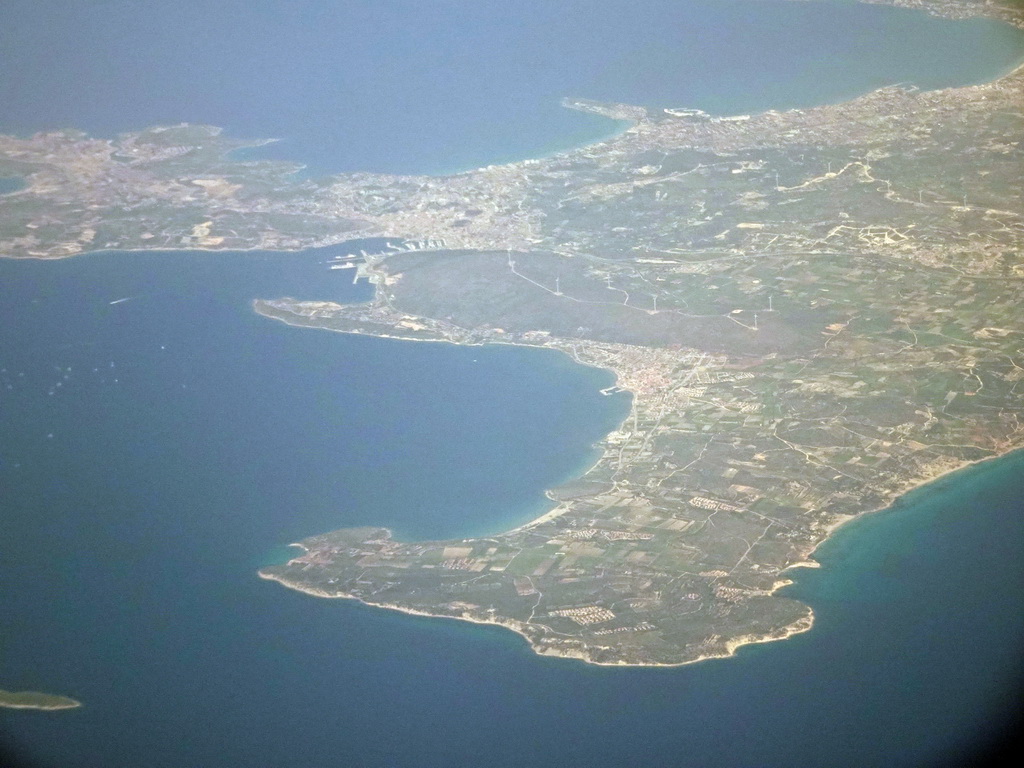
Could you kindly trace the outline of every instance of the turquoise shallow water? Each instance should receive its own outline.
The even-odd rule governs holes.
[[[790,592],[815,607],[815,630],[782,643],[744,648],[736,658],[672,670],[613,670],[534,656],[518,637],[499,629],[409,617],[301,595],[254,577],[258,565],[280,558],[287,541],[344,525],[385,522],[407,537],[465,535],[519,523],[545,504],[540,490],[577,470],[588,445],[624,417],[629,398],[600,396],[610,377],[543,351],[510,347],[470,348],[361,338],[285,326],[250,313],[250,297],[288,294],[354,301],[367,293],[325,269],[325,255],[179,254],[99,254],[61,263],[0,263],[0,436],[0,486],[4,487],[1,596],[5,618],[0,677],[6,687],[51,690],[81,698],[84,708],[56,715],[1,711],[0,731],[16,746],[51,766],[449,766],[485,759],[494,766],[919,765],[938,754],[950,756],[1004,721],[1020,680],[1024,554],[1023,453],[979,467],[910,497],[899,508],[848,525],[819,551],[824,568],[802,571]]]
[[[327,271],[320,254],[102,254],[59,263],[0,263],[0,605],[0,686],[66,692],[86,706],[56,716],[0,710],[0,735],[47,766],[501,766],[901,766],[951,759],[1006,720],[1020,682],[1024,500],[1020,454],[971,470],[841,530],[819,553],[823,568],[801,571],[790,593],[815,607],[815,630],[782,643],[745,648],[734,658],[675,670],[609,670],[538,657],[504,630],[420,619],[302,596],[255,578],[256,567],[283,557],[287,542],[344,525],[386,524],[406,538],[484,534],[522,522],[547,506],[542,491],[586,465],[589,446],[622,418],[629,400],[599,395],[610,376],[538,350],[421,345],[289,328],[250,313],[251,298],[287,295],[352,302],[368,292]],[[562,94],[735,112],[830,102],[899,80],[935,87],[985,80],[1021,58],[1021,34],[986,21],[954,23],[894,9],[843,4],[698,2],[519,4],[204,3],[8,4],[0,31],[2,121],[9,131],[72,125],[104,134],[181,119],[226,125],[234,135],[284,137],[268,151],[320,170],[436,171],[535,155],[603,136],[610,123],[557,108]]]
[[[22,189],[25,185],[24,179],[17,177],[0,177],[0,195],[8,194]]]

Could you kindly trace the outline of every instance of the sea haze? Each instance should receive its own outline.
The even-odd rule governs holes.
[[[561,96],[737,113],[835,102],[897,81],[929,88],[975,83],[995,76],[1021,57],[1022,34],[1006,25],[982,19],[953,22],[902,9],[845,2],[745,2],[733,0],[641,0],[477,2],[466,0],[338,2],[247,0],[110,1],[82,3],[4,2],[4,23],[0,29],[0,129],[23,134],[45,128],[72,127],[106,136],[151,125],[187,121],[224,126],[233,136],[283,140],[260,154],[308,164],[311,173],[359,170],[405,173],[438,173],[536,156],[599,139],[621,128],[613,121],[560,108]]]
[[[737,657],[678,669],[607,669],[537,656],[506,630],[411,617],[298,594],[255,576],[291,540],[349,525],[388,525],[406,539],[484,534],[523,522],[548,507],[542,491],[578,472],[595,457],[590,446],[625,416],[628,395],[602,396],[611,376],[546,350],[407,343],[288,327],[251,312],[254,297],[364,301],[370,289],[326,267],[331,250],[299,254],[107,253],[59,262],[0,262],[0,599],[3,609],[0,688],[43,690],[78,697],[83,708],[54,714],[0,710],[0,735],[46,766],[425,768],[435,766],[729,767],[915,765],[939,753],[948,757],[1003,717],[1020,672],[1024,453],[980,467],[844,529],[820,551],[823,568],[799,573],[789,593],[813,605],[815,630],[783,642],[743,648]],[[233,136],[282,137],[266,154],[308,162],[314,171],[435,172],[545,153],[602,136],[615,124],[558,108],[562,94],[737,113],[834,101],[900,80],[934,88],[984,80],[1012,66],[1024,52],[1021,34],[988,21],[952,22],[891,8],[827,3],[683,1],[647,3],[455,2],[36,2],[6,2],[0,34],[0,121],[16,132],[71,126],[102,134],[183,120],[224,125]]]
[[[608,669],[537,656],[507,630],[412,617],[301,595],[255,577],[257,566],[281,557],[281,544],[343,525],[390,524],[403,537],[461,536],[515,525],[546,507],[541,490],[581,470],[593,441],[615,426],[628,410],[628,395],[601,396],[611,374],[580,367],[558,353],[505,346],[476,348],[364,338],[286,326],[251,312],[250,296],[291,294],[341,301],[365,299],[367,291],[323,263],[330,251],[301,254],[107,253],[58,262],[0,262],[0,481],[4,527],[0,550],[5,627],[0,679],[8,689],[39,689],[73,695],[84,707],[58,715],[0,710],[0,735],[47,766],[276,766],[452,767],[484,754],[493,766],[675,766],[911,765],[964,748],[1005,718],[1021,668],[1024,510],[1019,492],[1024,452],[947,479],[892,510],[851,524],[821,549],[822,570],[800,572],[791,593],[816,609],[816,628],[784,642],[743,648],[738,657],[676,669]]]

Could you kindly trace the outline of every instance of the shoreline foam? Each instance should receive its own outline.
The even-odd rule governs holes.
[[[78,708],[82,706],[81,702],[71,698],[59,695],[42,693],[37,691],[10,691],[0,690],[0,709],[30,710],[41,711],[59,711]]]

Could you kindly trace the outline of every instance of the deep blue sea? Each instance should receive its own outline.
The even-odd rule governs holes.
[[[326,267],[327,250],[302,254],[105,253],[59,262],[0,262],[0,486],[3,490],[0,679],[8,689],[41,689],[79,697],[84,708],[55,714],[0,710],[1,733],[46,766],[461,766],[483,758],[493,766],[900,766],[960,748],[1012,710],[1024,641],[1024,503],[1020,490],[1024,453],[972,470],[908,498],[901,508],[852,523],[821,549],[822,570],[801,570],[793,591],[819,614],[814,631],[783,642],[745,649],[734,659],[671,670],[612,670],[536,657],[517,636],[499,629],[421,619],[301,595],[255,577],[256,567],[282,557],[281,544],[341,526],[387,523],[402,537],[440,537],[492,532],[523,522],[547,507],[541,490],[574,474],[594,456],[588,447],[626,415],[628,396],[601,396],[611,374],[578,366],[556,352],[510,347],[471,348],[381,340],[289,327],[251,312],[252,297],[291,295],[346,301],[365,299],[369,289]]]
[[[300,254],[108,253],[51,262],[0,262],[0,688],[59,692],[84,701],[79,710],[51,714],[0,710],[0,735],[45,766],[413,768],[480,764],[501,767],[918,766],[953,760],[1015,712],[1024,650],[1024,453],[974,468],[845,527],[818,552],[823,568],[800,571],[790,593],[815,607],[816,628],[787,642],[744,648],[736,658],[669,670],[611,670],[536,656],[505,630],[410,617],[301,595],[255,577],[258,566],[284,557],[287,542],[342,526],[383,523],[404,538],[463,536],[503,530],[548,508],[542,490],[575,475],[595,457],[591,445],[625,416],[629,397],[600,395],[611,376],[545,350],[406,343],[288,327],[252,313],[251,299],[286,296],[341,301],[365,300],[370,289],[326,268],[329,249]],[[0,128],[22,132],[68,125],[103,134],[180,120],[223,124],[233,136],[282,137],[262,155],[300,160],[316,171],[439,172],[543,154],[606,135],[616,124],[558,108],[563,95],[738,113],[835,101],[896,81],[936,87],[989,80],[1024,57],[1024,35],[989,21],[951,22],[893,8],[832,3],[704,1],[610,2],[178,2],[5,2],[0,34]]]

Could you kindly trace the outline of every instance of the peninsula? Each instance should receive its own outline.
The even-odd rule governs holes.
[[[299,541],[302,554],[259,575],[312,595],[351,598],[404,612],[501,625],[522,634],[536,652],[610,665],[676,665],[729,655],[742,645],[780,639],[812,627],[811,609],[781,592],[795,567],[814,567],[813,551],[840,523],[892,504],[902,493],[958,468],[1024,446],[1024,316],[1024,148],[1024,67],[990,84],[927,92],[892,86],[839,105],[751,115],[715,116],[684,107],[661,109],[567,99],[566,106],[631,121],[631,128],[611,140],[559,155],[436,178],[356,174],[298,181],[290,164],[234,161],[229,153],[243,145],[206,126],[160,127],[106,141],[70,132],[0,139],[0,175],[26,179],[0,209],[0,252],[14,257],[58,258],[101,248],[301,248],[372,236],[392,238],[382,252],[351,254],[352,272],[377,285],[370,303],[344,306],[313,296],[256,300],[255,311],[292,325],[366,335],[463,344],[513,344],[558,349],[584,365],[607,367],[633,399],[629,417],[600,443],[601,458],[585,475],[550,492],[554,508],[526,526],[491,537],[400,543],[384,528],[345,529]],[[951,15],[987,13],[1024,26],[1019,6],[956,0],[898,0]]]

